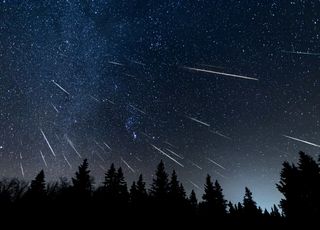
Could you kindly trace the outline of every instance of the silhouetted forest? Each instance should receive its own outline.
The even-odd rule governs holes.
[[[147,187],[142,174],[128,187],[121,167],[117,169],[113,163],[105,173],[103,183],[97,187],[93,187],[93,179],[90,174],[89,163],[84,159],[71,181],[64,178],[54,183],[46,183],[45,174],[42,169],[30,184],[18,179],[1,179],[0,184],[0,218],[14,217],[18,220],[20,216],[31,221],[43,220],[43,219],[59,221],[73,221],[78,223],[99,223],[125,225],[130,223],[137,226],[150,221],[157,226],[167,223],[181,224],[183,226],[200,225],[249,226],[275,226],[316,222],[317,218],[320,217],[320,164],[307,154],[300,152],[297,165],[284,162],[277,187],[284,197],[279,204],[274,205],[271,211],[263,210],[257,205],[249,188],[245,188],[242,202],[234,204],[225,199],[222,188],[217,180],[213,180],[210,175],[207,175],[204,186],[204,193],[201,199],[196,197],[196,193],[192,191],[188,195],[174,170],[169,175],[162,160],[157,167],[151,185]]]

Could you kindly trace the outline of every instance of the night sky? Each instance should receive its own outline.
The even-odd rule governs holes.
[[[162,158],[169,172],[175,168],[187,190],[195,189],[200,198],[206,174],[210,174],[222,184],[226,198],[235,201],[241,201],[246,185],[252,190],[256,201],[263,207],[269,207],[281,198],[275,186],[278,181],[282,162],[286,160],[295,162],[299,149],[315,156],[319,153],[320,138],[319,83],[320,31],[320,2],[313,0],[271,1],[227,0],[122,0],[1,0],[0,8],[0,176],[32,179],[43,167],[48,181],[57,179],[61,176],[71,177],[84,158],[88,158],[95,181],[99,183],[112,162],[124,169],[126,178],[131,181],[143,173],[147,182],[151,181],[156,166]]]

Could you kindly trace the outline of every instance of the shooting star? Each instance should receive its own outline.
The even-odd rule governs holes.
[[[110,103],[111,104],[115,105],[115,102],[106,98],[102,100],[104,101],[105,103],[105,101]]]
[[[134,174],[135,172],[135,170],[124,160],[121,156],[121,160]]]
[[[210,132],[219,136],[227,139],[232,140],[231,138],[217,131],[211,130],[209,130]]]
[[[104,150],[103,146],[100,145],[99,142],[98,143],[95,139],[94,141],[95,143],[99,148],[105,152],[105,148]]]
[[[47,163],[43,154],[41,150],[40,149],[40,154],[44,163],[46,167],[48,167]]]
[[[190,180],[188,180],[194,187],[200,190],[204,190],[203,189],[192,181]]]
[[[297,141],[307,144],[312,145],[310,146],[320,147],[320,145],[307,141],[292,137],[291,136],[283,135],[284,137]]]
[[[71,170],[72,166],[66,157],[64,153],[62,153],[64,159],[70,168]]]
[[[227,169],[215,161],[209,158],[207,158],[207,160],[219,167],[224,170],[225,170]]]
[[[280,52],[290,54],[305,55],[316,56],[320,56],[320,53],[305,52],[297,51],[289,51],[283,50]]]
[[[106,168],[99,164],[99,167],[104,171],[106,171]]]
[[[103,157],[97,152],[95,152],[99,159],[100,157],[101,161],[103,161],[105,164],[105,161]]]
[[[129,105],[130,107],[139,112],[145,115],[147,113],[142,110],[130,104]]]
[[[20,161],[20,167],[22,176],[25,177],[24,169],[22,163]]]
[[[167,151],[171,153],[177,157],[181,159],[184,159],[184,157],[167,148],[166,149]]]
[[[118,62],[112,61],[107,62],[110,64],[121,66],[124,66],[124,64]]]
[[[178,149],[178,147],[167,141],[164,141],[164,143],[176,149]]]
[[[203,69],[188,67],[182,67],[185,69],[198,72],[202,72],[207,73],[219,75],[230,77],[244,79],[248,80],[252,80],[259,81],[257,80],[259,79],[250,77],[239,75],[233,74],[221,72],[211,70]]]
[[[54,151],[47,138],[45,134],[41,128],[40,130],[41,132],[43,137],[45,140],[48,146],[51,151],[51,152],[55,158],[56,156],[56,155]]]
[[[186,116],[187,118],[193,121],[198,123],[207,127],[210,127],[210,124],[207,123],[192,117]]]
[[[68,95],[69,95],[71,94],[60,85],[56,82],[53,80],[52,79],[52,83],[53,83],[61,90]]]
[[[91,95],[90,94],[91,99],[92,99],[97,102],[100,102],[99,99],[98,99],[95,97]]]
[[[135,156],[135,159],[141,162],[142,162],[142,159],[138,158],[140,157]]]
[[[52,106],[54,110],[58,113],[59,113],[59,111],[55,105],[51,103]]]
[[[182,167],[184,167],[184,165],[183,165],[173,158],[159,148],[152,144],[150,144],[152,147],[161,153],[165,156],[172,160],[173,161],[177,164]]]
[[[70,138],[66,135],[65,134],[65,139],[66,139],[68,143],[71,147],[76,153],[79,157],[79,158],[83,158],[82,157],[75,147],[74,143],[72,142]]]
[[[104,145],[111,151],[112,151],[111,147],[105,142],[103,142]]]
[[[214,171],[215,173],[225,179],[227,178],[227,177],[217,171]]]
[[[130,61],[133,63],[138,65],[145,66],[147,64],[137,61]]]
[[[197,164],[191,161],[189,161],[192,165],[201,170],[204,168],[201,167]]]

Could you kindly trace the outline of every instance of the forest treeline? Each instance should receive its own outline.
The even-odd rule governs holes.
[[[233,203],[225,199],[222,188],[217,180],[213,180],[210,175],[207,175],[204,186],[204,192],[200,200],[192,189],[191,194],[187,194],[175,171],[168,174],[162,160],[157,167],[151,185],[147,187],[142,174],[129,187],[126,181],[121,167],[117,169],[113,163],[105,173],[103,182],[97,187],[93,187],[93,179],[90,173],[88,161],[84,159],[71,181],[62,178],[56,183],[46,183],[44,170],[40,171],[31,183],[16,179],[1,179],[0,184],[0,218],[26,216],[32,220],[32,218],[50,218],[64,221],[74,217],[81,222],[96,220],[125,224],[127,220],[133,223],[157,220],[160,225],[172,221],[188,226],[200,223],[204,224],[213,223],[217,225],[232,226],[251,225],[274,226],[307,222],[315,222],[320,215],[320,164],[307,154],[300,152],[297,165],[284,161],[277,188],[283,195],[283,199],[272,207],[271,211],[263,210],[257,205],[249,188],[245,188],[242,202]]]

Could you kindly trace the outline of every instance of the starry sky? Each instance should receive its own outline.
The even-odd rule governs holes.
[[[39,170],[44,169],[48,180],[55,180],[62,175],[70,178],[84,158],[88,158],[93,175],[98,183],[112,162],[123,168],[129,182],[143,172],[147,181],[151,181],[156,166],[162,158],[169,172],[175,168],[188,191],[194,188],[200,197],[207,172],[222,183],[227,200],[241,201],[246,185],[253,191],[255,200],[263,207],[269,207],[282,197],[274,185],[278,181],[282,162],[286,160],[295,162],[299,150],[303,150],[313,156],[317,156],[320,142],[319,80],[320,32],[320,2],[313,0],[271,1],[225,0],[200,0],[194,1],[172,0],[42,0],[1,0],[0,8],[0,175],[6,177],[33,178]]]

